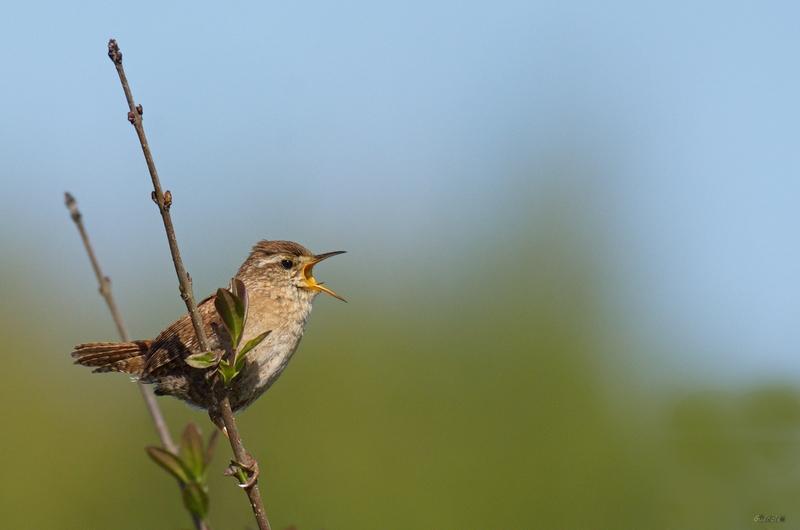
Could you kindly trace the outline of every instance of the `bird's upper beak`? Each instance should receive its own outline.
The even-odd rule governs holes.
[[[303,266],[302,271],[306,284],[306,288],[324,292],[342,301],[346,302],[345,299],[315,279],[312,274],[313,268],[316,264],[324,260],[333,256],[345,253],[345,251],[335,251],[316,255],[309,259],[309,261]]]

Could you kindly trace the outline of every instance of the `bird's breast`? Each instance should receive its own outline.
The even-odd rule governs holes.
[[[243,338],[242,344],[265,331],[270,330],[270,334],[256,347],[248,353],[244,370],[239,376],[243,379],[238,383],[241,404],[238,408],[246,406],[264,392],[276,381],[288,364],[298,346],[303,334],[305,325],[310,314],[311,303],[295,306],[296,310],[284,310],[282,314],[263,312],[253,312],[251,306]]]

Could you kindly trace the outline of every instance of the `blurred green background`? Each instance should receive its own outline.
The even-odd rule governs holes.
[[[770,528],[752,521],[756,514],[785,515],[787,528],[800,518],[800,416],[798,299],[798,102],[796,6],[790,3],[673,3],[656,7],[633,2],[387,3],[212,4],[9,4],[0,26],[0,149],[4,195],[0,228],[0,333],[5,364],[0,455],[0,528],[178,529],[190,527],[173,483],[142,451],[157,440],[135,386],[123,375],[95,375],[72,365],[68,353],[76,343],[117,338],[62,200],[63,190],[74,192],[132,335],[149,338],[183,312],[160,220],[149,198],[149,180],[105,46],[108,36],[118,37],[165,187],[174,194],[173,218],[198,297],[224,285],[257,239],[294,239],[319,252],[346,248],[348,254],[325,263],[316,274],[351,302],[319,299],[300,350],[279,382],[239,419],[247,446],[261,462],[264,497],[274,528],[323,529],[585,529]],[[222,443],[211,471],[211,525],[216,529],[255,527],[244,497],[222,473],[229,451]],[[205,415],[171,399],[160,399],[175,434],[190,419],[209,429]]]

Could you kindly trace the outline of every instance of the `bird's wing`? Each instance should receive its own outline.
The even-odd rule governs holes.
[[[171,325],[154,339],[147,355],[147,359],[142,374],[142,380],[146,381],[151,378],[165,375],[177,368],[182,369],[177,363],[182,363],[187,356],[201,351],[190,317],[186,314]],[[214,307],[215,294],[201,301],[198,305],[198,310],[204,325],[204,329],[212,350],[220,347],[219,334],[215,331],[223,324]]]

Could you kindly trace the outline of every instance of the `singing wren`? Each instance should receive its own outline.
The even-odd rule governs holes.
[[[314,278],[312,271],[316,264],[343,251],[314,254],[300,244],[288,241],[260,241],[255,246],[234,277],[245,284],[249,301],[248,315],[242,335],[243,343],[267,331],[269,335],[247,354],[244,367],[229,389],[231,408],[236,411],[248,406],[271,386],[284,370],[298,346],[317,294],[323,292],[342,300],[340,296]],[[129,342],[103,342],[78,345],[72,353],[77,364],[94,368],[93,372],[121,372],[130,374],[143,383],[154,384],[156,395],[170,395],[201,408],[210,409],[215,401],[212,392],[214,371],[190,367],[184,360],[190,355],[201,352],[189,315],[184,315],[159,334],[155,339]],[[215,310],[214,294],[197,304],[211,349],[223,349],[225,338],[221,319]]]

